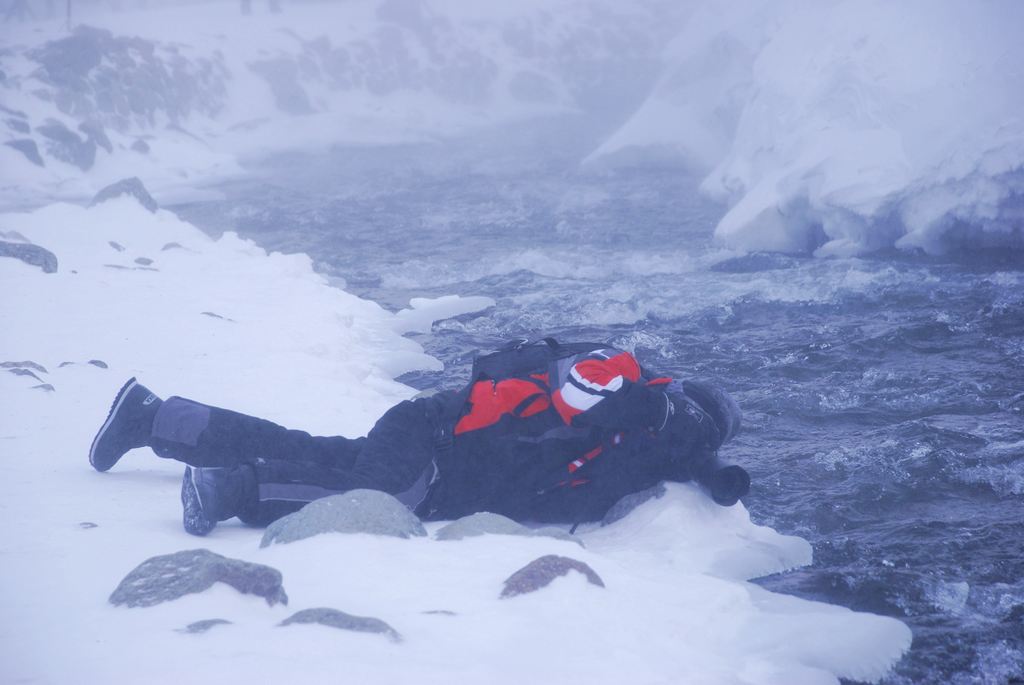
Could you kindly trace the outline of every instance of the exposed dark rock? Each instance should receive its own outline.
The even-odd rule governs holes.
[[[149,145],[145,140],[141,139],[137,139],[132,143],[131,148],[134,151],[141,154],[148,154],[151,149]]]
[[[9,118],[4,121],[9,128],[17,133],[26,134],[31,134],[31,128],[27,122],[23,120],[14,118]]]
[[[116,182],[100,190],[93,199],[90,206],[94,206],[123,195],[128,195],[136,198],[142,206],[151,212],[156,212],[159,206],[149,193],[139,178],[131,177]]]
[[[191,623],[184,628],[179,630],[179,632],[194,634],[204,633],[216,626],[221,625],[231,625],[233,622],[223,619],[215,618],[202,620]]]
[[[385,622],[377,618],[356,616],[337,610],[329,608],[312,608],[297,612],[280,623],[280,627],[295,624],[319,624],[343,630],[383,634],[387,636],[394,642],[402,641],[401,635]]]
[[[456,540],[488,534],[498,534],[528,537],[549,537],[572,542],[583,546],[582,541],[566,532],[556,528],[550,527],[538,529],[532,529],[504,516],[488,512],[480,512],[459,519],[439,529],[435,534],[435,540]]]
[[[26,52],[26,56],[41,65],[32,76],[50,88],[56,105],[65,114],[121,131],[154,126],[163,117],[172,122],[182,120],[193,113],[215,115],[222,107],[226,97],[227,72],[220,52],[209,58],[190,59],[173,47],[134,37],[116,36],[108,31],[80,25],[70,36],[50,42]]]
[[[113,153],[113,146],[102,125],[96,122],[90,121],[79,124],[78,130],[87,136],[87,138],[93,140],[95,144],[103,149],[108,153]]]
[[[605,587],[604,582],[593,569],[583,562],[569,558],[556,555],[546,555],[535,560],[511,575],[504,583],[504,587],[500,597],[507,598],[529,593],[545,587],[557,578],[565,575],[570,571],[576,571],[584,574],[590,584]]]
[[[79,522],[79,526],[83,529],[90,529],[98,527],[97,523],[87,521]]]
[[[308,538],[323,533],[335,532],[346,533],[364,533],[405,538],[416,536],[425,536],[426,532],[419,519],[394,497],[381,491],[360,489],[315,500],[298,511],[275,521],[268,526],[260,546],[265,547],[273,543],[288,543]]]
[[[176,599],[187,594],[203,592],[217,582],[222,582],[245,594],[253,594],[264,598],[270,606],[278,603],[287,604],[287,596],[282,585],[282,577],[279,571],[268,566],[227,558],[204,549],[194,549],[150,558],[131,571],[121,582],[109,598],[111,604],[132,607],[145,607]]]
[[[646,502],[652,499],[657,499],[661,497],[666,493],[666,488],[662,482],[652,487],[626,496],[622,498],[607,511],[602,521],[602,526],[607,526],[625,517],[635,509]]]
[[[87,136],[84,140],[76,133],[67,128],[63,123],[50,119],[43,125],[36,127],[36,131],[47,139],[46,148],[52,156],[86,171],[92,167],[95,161],[97,143],[91,138]]]
[[[45,163],[40,153],[37,145],[35,141],[30,139],[19,139],[8,141],[5,144],[21,152],[29,161],[38,166],[43,167]]]
[[[32,266],[40,267],[44,273],[55,273],[58,269],[58,261],[56,255],[40,246],[29,243],[0,241],[0,257],[12,257]]]
[[[59,364],[59,368],[61,368],[75,364],[75,362],[69,361],[64,361]]]
[[[16,117],[23,119],[27,119],[27,114],[19,110],[15,110],[7,107],[3,105],[0,105],[0,112],[11,116]]]
[[[87,362],[89,364],[100,368],[105,369],[109,368],[107,363],[101,360],[96,359],[92,359]]]
[[[124,247],[118,243],[114,241],[108,241],[108,244],[113,248],[119,252],[121,252],[126,251]]]
[[[134,260],[136,264],[139,264],[144,266],[148,266],[152,264],[153,260],[149,258],[143,257],[139,257]]]
[[[30,370],[21,368],[11,368],[7,370],[10,373],[19,376],[28,376],[38,381],[42,382],[42,379]]]
[[[454,616],[459,615],[455,612],[450,610],[439,609],[441,610],[427,610],[420,613],[427,615],[437,615]]]
[[[30,369],[44,373],[48,373],[45,367],[32,361],[26,360],[27,361],[11,362],[4,362],[0,363],[0,368],[19,368]]]
[[[313,112],[308,95],[301,85],[297,65],[291,58],[281,57],[252,63],[248,67],[255,73],[263,77],[270,87],[278,108],[287,114],[308,114]]]
[[[46,392],[55,392],[55,387],[51,384],[45,383],[38,385],[32,386],[31,390],[32,389],[37,389]]]
[[[173,249],[183,249],[183,246],[176,242],[171,242],[164,245],[161,249],[161,251],[165,251]]]
[[[104,264],[103,266],[114,269],[123,270],[132,270],[132,268],[123,265],[111,264]]]

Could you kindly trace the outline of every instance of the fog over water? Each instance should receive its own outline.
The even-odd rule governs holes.
[[[421,297],[487,296],[495,306],[435,323],[429,332],[409,335],[446,369],[413,371],[397,379],[417,389],[460,388],[474,355],[517,336],[607,340],[661,373],[710,380],[733,394],[745,411],[744,430],[724,451],[753,475],[747,506],[753,521],[812,543],[813,564],[755,581],[766,589],[900,619],[914,632],[913,646],[881,683],[1024,683],[1024,71],[1024,5],[1014,2],[744,2],[740,3],[577,0],[474,3],[456,0],[35,2],[11,3],[0,29],[0,101],[7,138],[0,150],[0,202],[8,213],[61,201],[83,203],[107,183],[137,175],[162,205],[215,238],[232,231],[268,250],[305,254],[332,285],[397,312]]]

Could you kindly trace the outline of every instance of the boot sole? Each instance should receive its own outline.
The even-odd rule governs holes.
[[[187,466],[183,477],[181,493],[181,498],[183,509],[183,528],[190,534],[198,536],[205,536],[216,526],[216,522],[211,521],[204,513],[200,496],[194,481],[193,468]]]
[[[112,466],[116,464],[120,457],[106,465],[98,465],[95,459],[97,446],[104,436],[112,424],[113,420],[128,394],[138,383],[136,378],[133,377],[124,384],[115,397],[106,420],[96,435],[90,448],[89,455],[89,460],[94,469],[101,472],[109,470]]]

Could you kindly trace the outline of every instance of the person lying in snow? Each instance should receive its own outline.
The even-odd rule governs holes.
[[[472,381],[461,391],[446,391],[400,403],[385,412],[365,438],[318,437],[264,420],[178,397],[162,400],[132,377],[119,391],[89,450],[90,463],[97,471],[108,471],[128,450],[148,446],[159,456],[187,463],[182,483],[183,523],[187,532],[205,536],[221,521],[235,517],[254,525],[264,525],[316,499],[361,487],[391,493],[424,520],[451,519],[486,510],[518,520],[575,523],[600,519],[619,498],[662,482],[697,480],[720,505],[730,506],[749,491],[749,476],[741,467],[720,462],[716,451],[736,434],[741,424],[741,410],[727,393],[705,383],[653,377],[642,368],[632,354],[600,344],[583,343],[561,344],[549,338],[537,342],[517,341],[474,362]]]

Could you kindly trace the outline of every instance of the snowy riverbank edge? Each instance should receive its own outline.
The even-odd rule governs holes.
[[[119,383],[134,374],[159,393],[196,397],[318,433],[362,434],[384,409],[414,392],[392,379],[405,371],[439,364],[401,334],[428,314],[430,302],[418,301],[415,315],[397,315],[328,285],[303,255],[270,254],[230,233],[215,241],[166,210],[151,213],[124,196],[89,209],[58,203],[27,214],[0,214],[0,229],[46,247],[59,259],[55,274],[11,258],[0,259],[1,314],[0,361],[33,362],[2,374],[0,506],[8,523],[2,548],[0,658],[10,681],[75,682],[182,682],[204,677],[224,682],[361,680],[375,683],[556,682],[836,683],[836,676],[875,680],[910,646],[910,632],[901,621],[766,592],[745,580],[811,563],[808,543],[753,524],[743,506],[723,510],[690,486],[676,486],[612,526],[583,531],[586,549],[556,539],[489,536],[455,542],[335,534],[260,550],[260,530],[225,523],[206,539],[190,538],[180,527],[180,466],[138,450],[105,475],[89,469],[86,448]],[[147,557],[199,547],[281,570],[291,605],[275,608],[223,586],[151,608],[114,608],[106,599],[124,575]],[[529,597],[498,599],[502,581],[530,560],[550,552],[580,559],[599,572],[608,587],[598,589],[573,573]],[[314,626],[279,628],[276,623],[296,610],[320,606],[382,618],[402,632],[404,643]],[[189,623],[215,617],[233,622],[201,636],[176,632]],[[474,310],[487,302],[442,299],[438,317]]]

